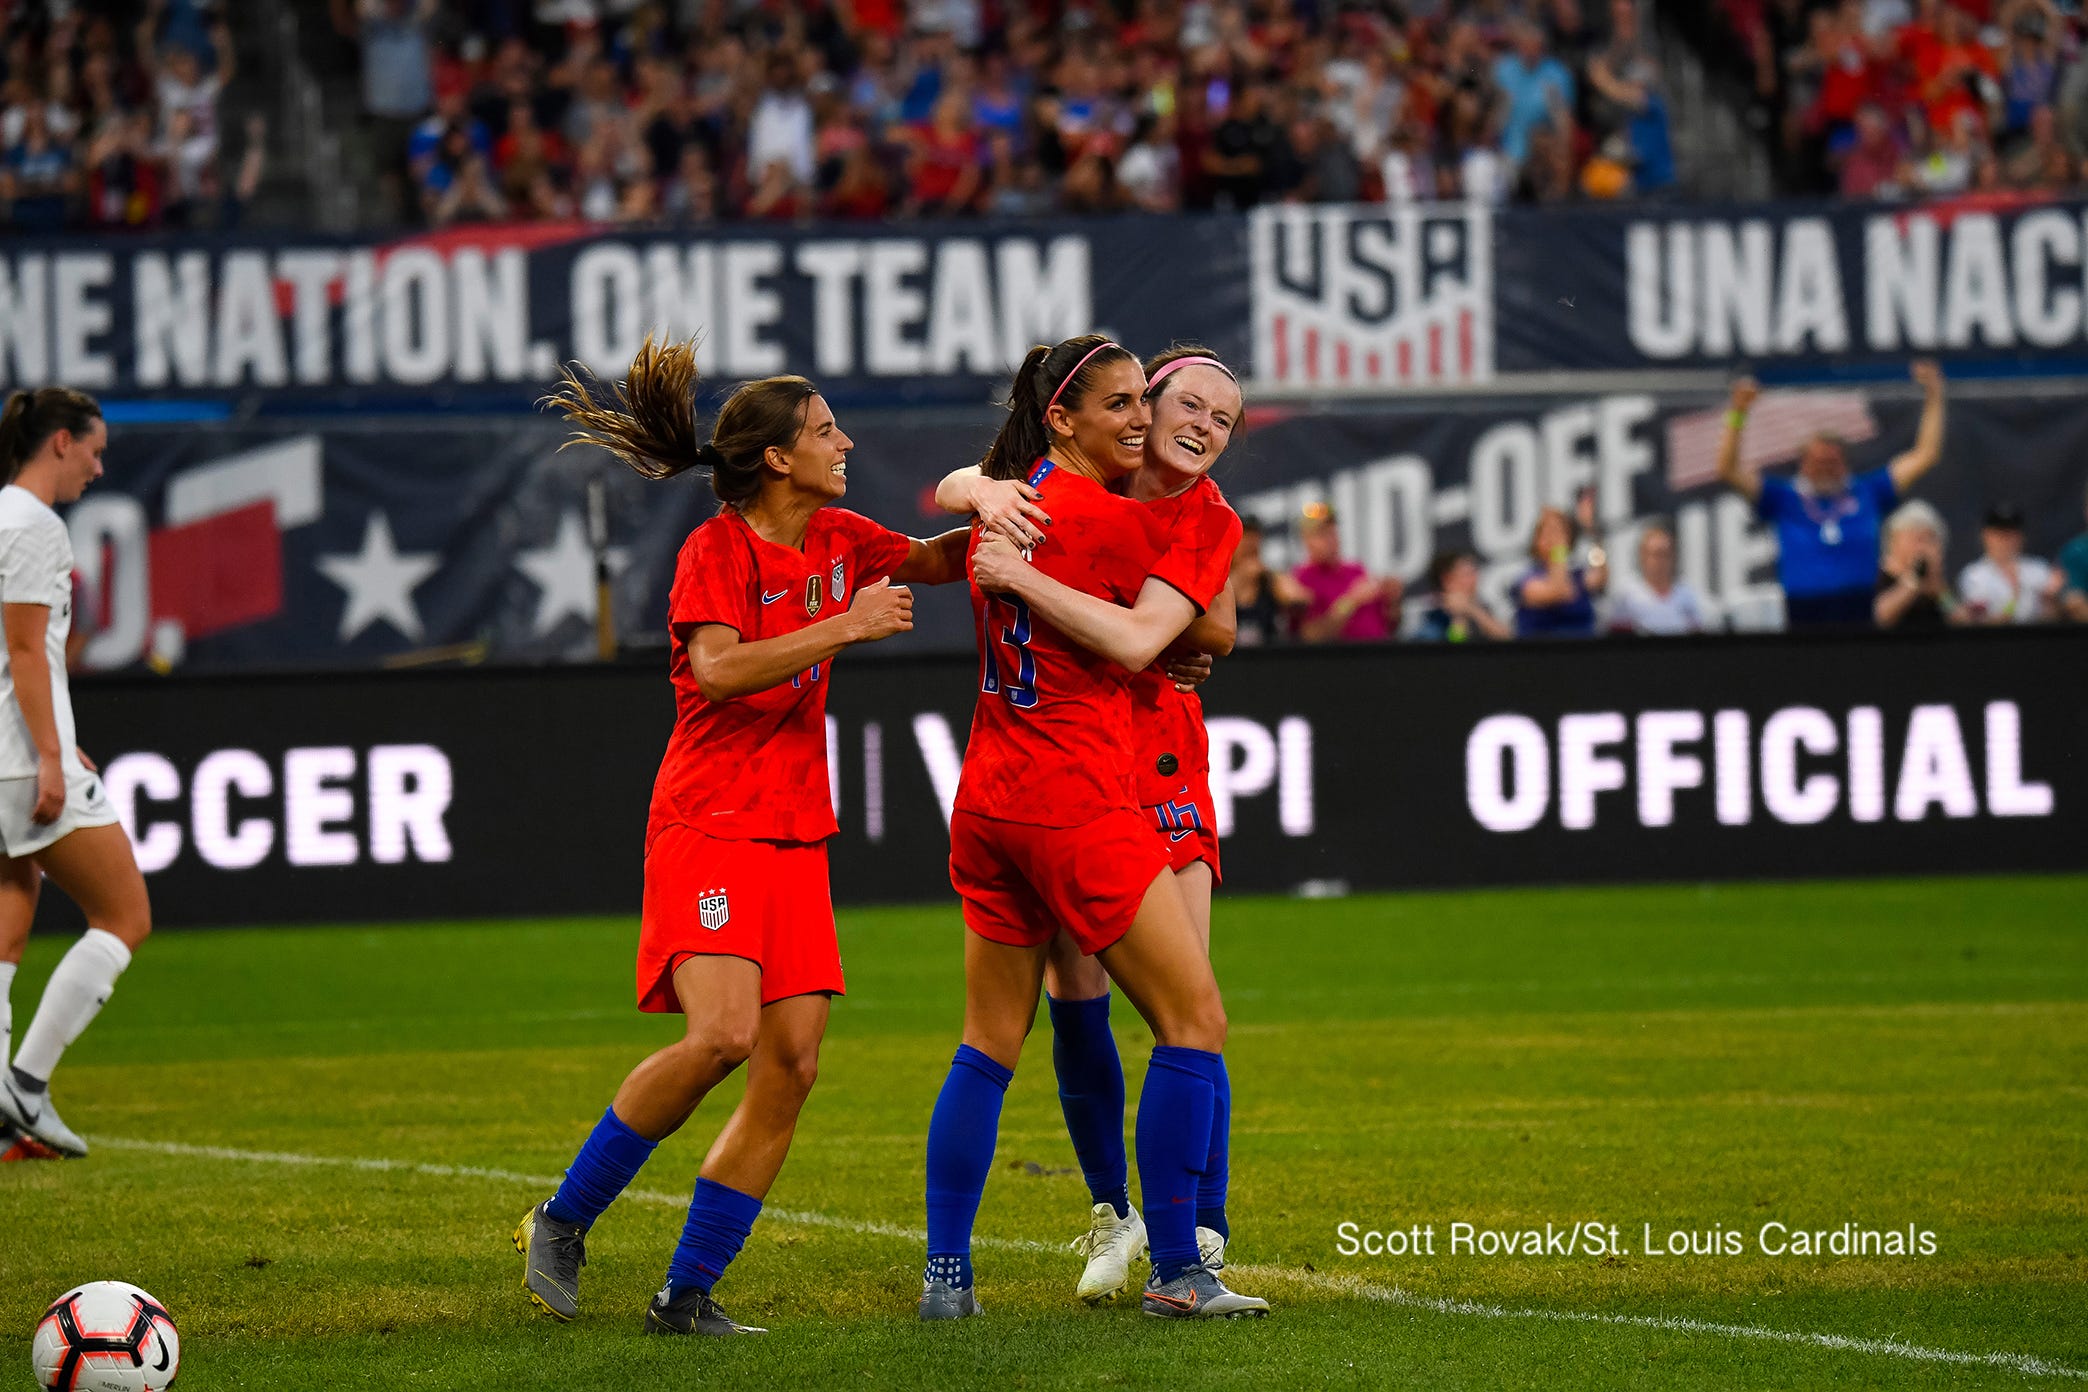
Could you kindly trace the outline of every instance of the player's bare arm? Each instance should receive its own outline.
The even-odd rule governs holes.
[[[1903,494],[1940,461],[1946,426],[1945,381],[1941,368],[1934,360],[1922,359],[1912,363],[1910,376],[1923,390],[1924,402],[1914,445],[1890,461],[1890,474],[1896,492]]]
[[[45,642],[50,611],[48,606],[32,603],[8,603],[0,607],[16,697],[38,755],[37,796],[32,819],[41,824],[54,821],[64,809],[65,785]]]
[[[1004,539],[997,536],[983,540],[973,554],[973,573],[982,588],[1016,593],[1032,610],[1082,646],[1135,673],[1149,666],[1182,634],[1196,616],[1196,607],[1187,597],[1166,582],[1148,576],[1133,607],[1129,608],[1074,589],[1037,571]]]
[[[883,579],[859,589],[848,611],[790,634],[750,642],[742,640],[738,631],[725,624],[694,625],[686,637],[692,674],[707,701],[725,701],[773,687],[856,644],[870,642],[912,629],[912,594],[905,586]]]
[[[893,579],[904,584],[940,585],[965,580],[965,558],[969,543],[970,528],[959,527],[929,539],[910,538],[907,556],[894,573]]]
[[[1743,377],[1734,383],[1730,392],[1728,412],[1717,459],[1717,470],[1719,479],[1752,502],[1759,500],[1763,488],[1759,476],[1742,466],[1740,448],[1747,415],[1759,395],[1759,385],[1750,377]]]

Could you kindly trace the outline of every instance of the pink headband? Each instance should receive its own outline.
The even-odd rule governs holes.
[[[1068,372],[1047,402],[1044,414],[1047,415],[1052,406],[1056,403],[1068,384],[1074,380],[1088,361],[1103,351],[1110,348],[1122,348],[1113,341],[1105,341],[1092,349]]]
[[[1216,359],[1206,356],[1189,356],[1172,360],[1160,367],[1149,379],[1147,390],[1149,396],[1168,375],[1181,368],[1198,365],[1206,365],[1216,368],[1237,382],[1235,375],[1225,364]]]

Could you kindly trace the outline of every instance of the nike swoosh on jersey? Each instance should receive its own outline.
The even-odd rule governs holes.
[[[1170,839],[1171,843],[1177,843],[1182,840],[1193,834],[1193,830],[1187,829],[1174,831],[1170,833]]]
[[[761,596],[761,601],[764,605],[773,603],[783,598],[788,593],[787,589],[771,594],[763,592]]]

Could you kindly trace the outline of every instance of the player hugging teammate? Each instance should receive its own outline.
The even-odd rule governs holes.
[[[1061,1099],[1094,1203],[1080,1294],[1091,1301],[1113,1296],[1127,1283],[1129,1263],[1149,1243],[1153,1267],[1142,1297],[1146,1313],[1176,1319],[1266,1314],[1266,1302],[1230,1291],[1220,1279],[1231,1094],[1222,1053],[1227,1023],[1208,957],[1209,895],[1217,870],[1200,710],[1152,665],[1178,640],[1209,653],[1231,648],[1231,604],[1219,601],[1241,525],[1205,475],[1238,424],[1241,396],[1230,372],[1205,351],[1179,350],[1155,360],[1151,379],[1128,350],[1096,335],[1031,350],[1015,380],[1008,419],[976,477],[952,476],[938,497],[987,521],[970,559],[982,682],[951,824],[951,874],[967,923],[965,1032],[931,1119],[927,1161],[928,1259],[919,1313],[930,1321],[976,1315],[970,1235],[993,1155],[1001,1106],[1048,971]],[[1124,989],[1156,1038],[1135,1126],[1146,1221],[1130,1207],[1122,1139],[1123,1079],[1108,1021],[1108,978]]]

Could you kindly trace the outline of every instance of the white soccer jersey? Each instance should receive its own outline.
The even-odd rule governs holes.
[[[66,647],[71,625],[73,553],[67,529],[53,509],[20,485],[0,487],[0,603],[45,605],[50,611],[46,629],[46,657],[49,665],[52,703],[63,762],[69,771],[77,765],[75,726],[66,673]],[[0,779],[34,777],[39,758],[16,695],[14,674],[4,644],[0,642]]]

